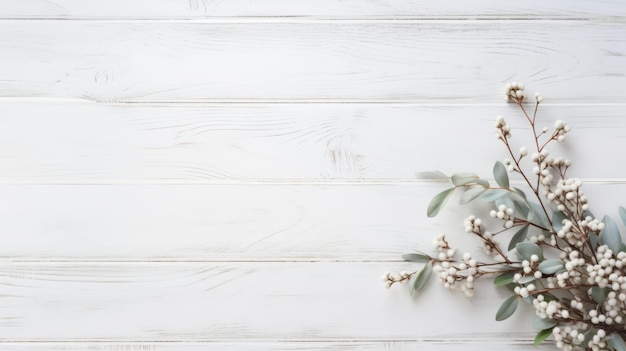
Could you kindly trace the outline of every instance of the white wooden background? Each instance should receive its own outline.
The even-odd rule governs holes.
[[[117,1],[51,0],[0,0],[0,350],[158,350],[477,350],[528,349],[534,335],[528,310],[498,324],[493,319],[503,293],[486,284],[472,301],[434,284],[416,299],[401,287],[386,291],[378,279],[382,272],[412,269],[399,255],[414,250],[429,250],[432,236],[443,230],[459,238],[466,209],[450,209],[434,220],[425,218],[426,204],[443,185],[414,179],[414,173],[421,170],[474,171],[488,177],[494,161],[505,156],[492,134],[494,116],[504,113],[516,128],[524,125],[513,107],[502,102],[502,85],[509,81],[525,81],[530,94],[539,89],[547,99],[541,116],[547,125],[564,118],[572,127],[570,143],[561,149],[577,163],[572,172],[583,178],[595,213],[616,214],[617,205],[626,205],[624,151],[626,132],[626,4],[619,0],[540,1],[318,0],[141,0]]]

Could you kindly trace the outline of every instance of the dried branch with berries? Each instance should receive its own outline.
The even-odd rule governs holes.
[[[547,148],[554,142],[563,143],[570,128],[564,121],[556,121],[551,133],[549,128],[538,129],[536,124],[539,107],[544,100],[539,93],[535,94],[532,110],[527,110],[526,95],[522,84],[512,83],[505,86],[505,100],[517,105],[528,124],[533,137],[533,153],[529,156],[528,147],[522,147],[515,153],[510,141],[511,129],[503,116],[497,116],[494,133],[508,153],[508,158],[495,163],[493,171],[494,184],[472,173],[456,173],[448,176],[440,172],[424,172],[421,177],[449,179],[453,186],[436,195],[429,204],[427,211],[428,218],[436,216],[456,190],[461,191],[460,204],[467,204],[479,198],[494,207],[488,214],[490,222],[498,223],[493,230],[477,216],[471,215],[464,220],[465,232],[481,240],[489,261],[476,260],[470,251],[460,254],[443,233],[433,239],[436,254],[412,253],[403,256],[406,260],[425,264],[420,270],[397,274],[385,273],[383,280],[387,289],[398,282],[409,282],[412,292],[423,290],[434,272],[446,289],[455,289],[459,284],[466,297],[474,296],[474,285],[482,276],[492,276],[494,285],[510,289],[511,294],[496,311],[496,320],[503,320],[511,316],[521,302],[533,307],[537,315],[532,325],[539,330],[535,339],[536,346],[549,337],[553,338],[557,347],[564,350],[611,350],[626,351],[626,247],[623,243],[617,223],[607,216],[599,219],[592,215],[580,179],[567,177],[567,172],[571,164],[569,160],[551,156]],[[505,249],[498,240],[511,231],[515,231]],[[520,187],[512,186],[509,175],[517,176]],[[620,219],[626,224],[626,209],[619,208]]]

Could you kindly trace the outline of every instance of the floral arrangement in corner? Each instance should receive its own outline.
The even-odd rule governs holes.
[[[411,294],[424,288],[434,273],[448,290],[459,286],[466,296],[472,296],[479,278],[492,277],[494,286],[509,288],[511,295],[503,301],[495,316],[497,322],[512,316],[520,304],[527,303],[535,310],[536,316],[532,324],[538,331],[534,341],[535,347],[551,336],[559,350],[609,350],[626,351],[626,247],[623,243],[616,222],[608,216],[599,219],[592,214],[580,180],[566,175],[571,163],[564,158],[551,156],[547,148],[555,142],[563,142],[570,129],[562,120],[556,121],[553,129],[537,127],[537,114],[543,99],[539,93],[535,94],[534,103],[528,104],[523,84],[512,83],[505,86],[506,100],[517,105],[529,125],[534,141],[532,154],[525,146],[515,153],[511,141],[511,128],[502,116],[498,116],[495,123],[496,137],[504,146],[510,158],[496,162],[493,168],[494,184],[471,173],[454,173],[450,177],[440,172],[422,172],[421,177],[449,179],[453,186],[436,195],[428,205],[427,217],[435,217],[455,191],[461,191],[460,204],[467,204],[477,199],[485,201],[492,207],[484,221],[474,214],[464,219],[465,232],[481,241],[488,259],[484,262],[469,252],[460,254],[443,233],[435,237],[433,243],[436,253],[431,255],[420,252],[403,255],[404,260],[425,264],[419,270],[397,274],[385,273],[383,280],[387,289],[399,282],[408,282]],[[619,215],[626,226],[626,209],[619,207]],[[508,175],[516,176],[521,187],[513,186]],[[500,238],[507,238],[507,246],[501,246]]]

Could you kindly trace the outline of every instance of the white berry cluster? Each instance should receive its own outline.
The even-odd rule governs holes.
[[[405,281],[409,279],[415,273],[402,272],[397,275],[395,275],[389,272],[385,272],[381,278],[386,288],[390,288],[394,283]]]
[[[510,138],[511,136],[511,128],[506,121],[503,116],[499,115],[496,119],[495,125],[494,126],[496,130],[495,134],[497,139],[505,140]]]
[[[500,204],[497,208],[497,210],[491,210],[489,215],[493,218],[497,218],[502,220],[505,222],[504,225],[505,228],[511,228],[513,225],[513,216],[514,210],[513,208],[509,208],[504,204]]]
[[[553,139],[554,139],[561,143],[564,142],[565,138],[565,134],[569,132],[570,128],[565,122],[561,120],[557,120],[555,123],[554,128],[555,126],[555,131],[553,135]]]
[[[525,97],[524,86],[522,83],[513,82],[505,85],[504,93],[505,95],[505,99],[508,101],[521,101]]]

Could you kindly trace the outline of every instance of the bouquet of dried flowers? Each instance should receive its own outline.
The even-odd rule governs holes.
[[[537,315],[532,325],[539,331],[535,339],[535,346],[551,336],[557,347],[564,350],[584,349],[626,351],[626,246],[622,241],[617,224],[608,216],[599,219],[590,212],[587,198],[583,193],[581,180],[566,176],[571,161],[550,155],[547,148],[554,142],[563,142],[570,129],[566,123],[560,120],[556,122],[551,132],[548,128],[537,129],[536,122],[538,109],[543,100],[539,93],[535,94],[533,109],[527,111],[524,85],[512,82],[505,87],[506,100],[517,105],[529,124],[534,140],[533,153],[523,146],[515,153],[510,141],[512,129],[501,115],[495,121],[496,136],[504,145],[510,158],[495,163],[493,170],[495,185],[472,173],[454,173],[450,177],[440,172],[428,172],[420,175],[429,178],[444,178],[451,181],[453,186],[436,195],[429,204],[427,211],[428,218],[436,215],[455,191],[461,190],[460,204],[466,204],[478,198],[490,204],[489,220],[484,221],[473,215],[467,217],[464,224],[466,232],[480,240],[489,259],[483,262],[468,252],[460,254],[444,234],[440,234],[432,241],[437,254],[412,253],[402,256],[406,260],[425,264],[420,270],[397,274],[385,273],[383,280],[388,288],[399,282],[408,282],[412,293],[425,287],[434,271],[447,290],[460,286],[466,296],[473,296],[476,281],[483,276],[492,276],[494,285],[508,288],[512,295],[504,300],[496,313],[496,320],[501,321],[511,316],[522,301],[533,307]],[[514,231],[507,246],[503,248],[498,240],[508,231]],[[509,181],[509,174],[517,176],[523,186],[518,188]],[[626,209],[619,207],[619,214],[626,225]],[[497,223],[495,229],[488,230],[488,222]]]

